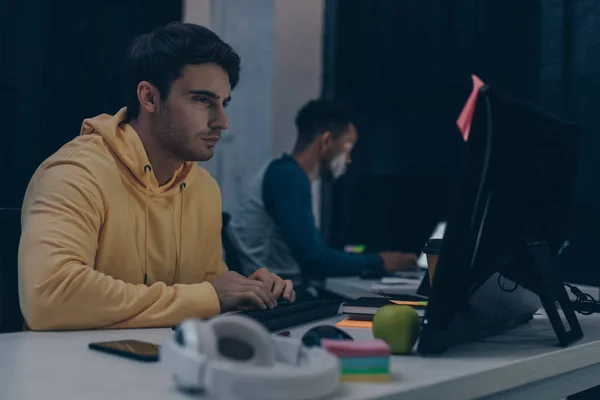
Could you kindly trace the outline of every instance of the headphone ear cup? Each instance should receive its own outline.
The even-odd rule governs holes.
[[[208,323],[195,319],[189,319],[182,322],[175,330],[174,337],[163,344],[160,348],[160,360],[172,374],[174,379],[178,386],[187,390],[199,390],[204,388],[206,366],[210,356],[205,353],[204,349],[215,347],[210,343],[214,343],[214,335],[211,328],[207,327]]]
[[[203,345],[202,334],[203,329],[201,327],[203,323],[202,321],[194,319],[189,319],[182,322],[176,329],[175,336],[174,338],[176,343],[183,348],[190,349],[201,354]]]
[[[210,323],[213,332],[215,355],[210,358],[226,361],[242,362],[248,364],[264,367],[275,365],[276,355],[276,347],[268,331],[259,323],[247,317],[236,315],[225,315],[212,319]]]

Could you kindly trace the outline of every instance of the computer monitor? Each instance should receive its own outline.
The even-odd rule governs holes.
[[[484,86],[479,93],[461,174],[456,186],[441,252],[435,273],[418,348],[420,354],[438,353],[454,345],[499,333],[531,319],[537,310],[544,306],[561,345],[566,345],[584,336],[555,266],[556,258],[565,244],[569,207],[577,169],[579,145],[577,126],[488,86]]]

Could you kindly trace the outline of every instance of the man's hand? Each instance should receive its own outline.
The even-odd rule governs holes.
[[[273,308],[277,305],[271,290],[272,287],[259,280],[247,278],[234,271],[228,271],[210,281],[216,292],[220,302],[221,312],[225,312],[233,310],[240,307],[247,308],[261,308],[259,309]]]
[[[393,252],[384,252],[379,254],[383,261],[385,270],[388,272],[400,271],[415,270],[418,268],[417,259],[417,255],[409,253]]]
[[[270,272],[265,268],[260,268],[253,273],[249,278],[250,279],[257,280],[265,283],[270,290],[275,302],[281,297],[291,303],[295,302],[295,292],[293,288],[293,283],[289,280],[284,280],[276,274]]]

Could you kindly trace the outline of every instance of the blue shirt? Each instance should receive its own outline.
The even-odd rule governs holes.
[[[364,269],[383,269],[383,260],[377,254],[353,254],[328,247],[316,225],[312,204],[311,182],[294,158],[286,154],[270,163],[264,174],[262,182],[262,195],[264,207],[269,216],[275,221],[287,246],[298,263],[304,277],[318,278],[357,275]]]

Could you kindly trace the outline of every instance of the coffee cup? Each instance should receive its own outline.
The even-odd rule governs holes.
[[[436,268],[441,250],[442,244],[443,239],[430,239],[426,244],[422,252],[426,255],[427,260],[427,264],[430,282],[432,284]]]

